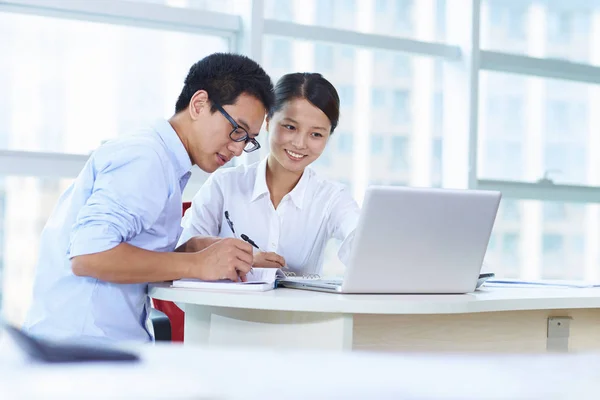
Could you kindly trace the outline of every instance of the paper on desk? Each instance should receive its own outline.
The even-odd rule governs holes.
[[[204,281],[196,279],[184,279],[174,280],[171,287],[192,288],[208,288],[233,289],[238,286],[261,286],[263,290],[269,287],[272,289],[275,282],[278,269],[268,268],[254,268],[250,273],[246,275],[248,281],[244,282],[233,282],[229,280],[208,281]]]
[[[273,283],[276,279],[276,276],[278,269],[274,268],[253,268],[251,272],[246,275],[248,282],[256,282],[256,281]]]
[[[485,287],[499,287],[522,288],[591,288],[600,287],[600,284],[596,283],[589,283],[576,281],[554,280],[530,280],[508,279],[489,279],[482,285]]]

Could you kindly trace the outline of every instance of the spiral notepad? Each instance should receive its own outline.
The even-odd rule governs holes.
[[[291,271],[284,271],[278,270],[280,271],[276,274],[278,275],[282,274],[283,275],[282,279],[321,279],[320,275],[318,274],[309,274],[297,275],[295,272]]]
[[[303,279],[304,280],[308,279],[312,280],[321,278],[318,274],[312,274],[298,275],[292,271],[283,271],[279,269],[269,268],[254,268],[247,276],[247,282],[232,282],[227,280],[212,282],[193,279],[182,279],[173,281],[172,286],[182,288],[227,291],[265,291],[270,290],[276,287],[278,281],[291,281]]]

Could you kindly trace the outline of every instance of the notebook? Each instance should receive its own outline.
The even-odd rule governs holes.
[[[198,289],[220,291],[235,291],[258,292],[272,290],[277,286],[278,282],[287,281],[313,279],[319,279],[319,276],[315,274],[309,274],[300,276],[296,276],[295,272],[271,268],[254,268],[247,276],[247,282],[233,282],[229,280],[211,281],[206,281],[194,279],[186,279],[174,280],[170,286],[180,288]]]
[[[113,347],[95,344],[73,343],[69,343],[53,340],[38,338],[32,336],[20,329],[8,324],[4,324],[4,330],[11,336],[13,340],[28,356],[37,361],[52,363],[95,362],[103,361],[110,362],[124,361],[131,362],[139,361],[139,356],[135,353]],[[0,321],[0,329],[2,326],[2,321]]]

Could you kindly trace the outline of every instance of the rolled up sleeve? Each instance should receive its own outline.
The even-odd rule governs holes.
[[[223,211],[224,197],[222,188],[217,178],[220,174],[216,173],[208,178],[194,197],[192,201],[192,205],[182,220],[183,231],[178,244],[179,246],[195,236],[218,236],[221,229],[221,218]]]
[[[354,231],[357,225],[360,213],[360,208],[347,189],[342,189],[337,195],[333,202],[330,214],[328,220],[328,228],[330,236],[343,242],[342,243],[338,252],[338,257],[343,264],[347,265],[350,255],[354,237]]]
[[[167,173],[160,156],[154,149],[144,146],[131,146],[106,154],[100,152],[94,155],[94,170],[95,176],[93,188],[90,196],[79,212],[71,231],[68,257],[72,258],[76,256],[101,252],[109,250],[123,242],[127,242],[143,231],[150,229],[160,216],[166,204],[170,192]]]

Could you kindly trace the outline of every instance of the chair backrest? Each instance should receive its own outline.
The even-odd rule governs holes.
[[[173,302],[164,300],[152,299],[152,303],[154,308],[164,313],[169,319],[171,326],[171,341],[176,342],[183,342],[184,338],[184,312]],[[186,211],[191,206],[191,202],[183,202],[182,207],[182,216]]]

